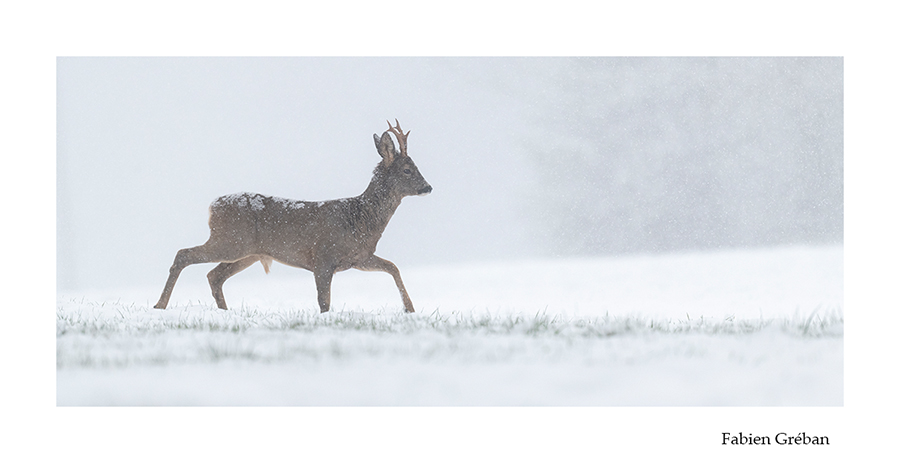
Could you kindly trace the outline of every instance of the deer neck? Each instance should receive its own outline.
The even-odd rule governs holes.
[[[369,230],[379,235],[383,232],[392,216],[401,202],[402,197],[391,189],[388,185],[384,176],[377,171],[367,188],[360,196],[361,206],[365,211],[366,220]]]

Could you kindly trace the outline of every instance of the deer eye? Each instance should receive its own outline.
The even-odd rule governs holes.
[[[408,168],[406,168],[402,171],[406,174],[411,174],[411,170]]]

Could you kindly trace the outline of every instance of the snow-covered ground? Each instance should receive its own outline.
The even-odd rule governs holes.
[[[311,273],[277,265],[267,277],[258,266],[236,276],[224,285],[230,311],[215,310],[204,275],[212,266],[193,266],[183,271],[167,311],[152,309],[166,275],[162,268],[159,286],[58,294],[57,315],[57,403],[61,405],[843,405],[843,250],[840,245],[641,256],[413,267],[398,263],[418,313],[404,315],[397,290],[388,274],[349,271],[336,275],[332,290],[334,312],[318,315]]]

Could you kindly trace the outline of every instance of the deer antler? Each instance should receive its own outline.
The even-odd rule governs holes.
[[[407,148],[407,143],[406,141],[408,136],[411,131],[407,131],[405,135],[400,127],[399,121],[395,118],[396,127],[392,127],[389,121],[387,121],[389,127],[388,131],[394,134],[397,138],[400,149],[401,154],[408,157]]]

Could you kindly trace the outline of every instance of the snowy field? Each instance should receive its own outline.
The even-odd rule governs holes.
[[[168,310],[152,310],[168,271],[161,268],[159,286],[58,294],[57,303],[57,405],[368,405],[631,406],[635,405],[786,406],[843,406],[843,249],[839,245],[623,257],[415,267],[397,261],[418,313],[405,315],[391,278],[387,274],[350,271],[337,274],[332,288],[333,312],[319,315],[311,273],[276,264],[268,276],[256,265],[226,282],[225,296],[233,310],[215,309],[204,275],[213,265],[191,266],[182,273]]]

